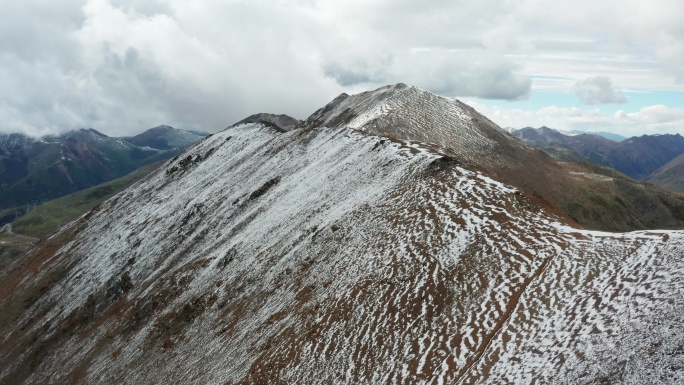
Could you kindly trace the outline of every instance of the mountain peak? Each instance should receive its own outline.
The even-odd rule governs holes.
[[[80,128],[82,129],[72,130],[60,135],[57,137],[67,140],[72,140],[90,142],[96,140],[108,139],[110,137],[92,128]],[[51,139],[55,139],[55,137],[51,137]]]
[[[480,160],[484,154],[487,160],[507,162],[499,155],[507,152],[502,148],[521,147],[521,143],[511,137],[503,130],[471,107],[455,99],[449,99],[419,88],[400,83],[382,87],[375,90],[349,96],[345,94],[340,95],[308,118],[302,125],[306,127],[348,127],[374,135],[385,136],[399,141],[422,142],[449,149],[456,155],[467,161]]]
[[[177,129],[171,126],[165,125],[161,125],[154,127],[147,130],[147,131],[156,132],[167,132],[177,130]]]
[[[15,148],[24,148],[29,146],[37,140],[32,137],[26,135],[22,133],[12,133],[10,134],[4,134],[0,135],[0,152],[2,148],[8,149]]]
[[[302,122],[299,120],[284,114],[256,113],[232,125],[233,126],[249,123],[261,123],[272,127],[279,131],[286,132],[294,129]]]
[[[125,138],[126,141],[137,146],[144,147],[149,147],[161,150],[169,150],[175,148],[181,148],[188,147],[189,145],[206,136],[202,134],[179,129],[166,125],[160,125],[149,129],[133,137]]]

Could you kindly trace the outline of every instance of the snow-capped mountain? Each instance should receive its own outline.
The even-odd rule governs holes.
[[[162,125],[147,130],[144,132],[135,136],[124,138],[127,142],[140,147],[149,147],[154,149],[163,150],[184,149],[199,140],[207,136],[207,134],[179,129],[170,126]]]
[[[262,123],[239,124],[202,140],[140,182],[111,199],[49,239],[10,267],[0,280],[0,383],[221,383],[392,384],[593,383],[679,383],[682,379],[684,264],[684,231],[653,230],[617,234],[576,229],[566,216],[516,186],[503,183],[490,170],[505,170],[504,161],[526,147],[473,111],[414,88],[400,85],[357,96],[343,96],[314,114],[301,128],[286,132]],[[512,153],[488,154],[487,150],[504,148]]]
[[[366,133],[419,143],[429,146],[437,146],[457,157],[462,161],[484,166],[509,167],[526,148],[521,142],[510,140],[510,136],[488,119],[469,106],[457,100],[450,100],[420,89],[402,84],[398,84],[351,96],[342,94],[323,108],[315,112],[302,126],[307,127],[350,127]]]
[[[287,115],[281,114],[259,113],[258,114],[254,114],[234,124],[234,126],[237,125],[249,123],[262,123],[278,130],[286,131],[290,131],[298,127],[302,122]]]
[[[684,225],[684,202],[676,196],[648,185],[640,184],[611,169],[583,162],[578,163],[556,162],[540,151],[535,151],[468,106],[456,100],[446,99],[415,87],[398,84],[351,96],[344,93],[316,112],[303,123],[301,127],[350,127],[369,134],[384,136],[409,145],[418,145],[446,155],[462,163],[469,168],[483,171],[502,182],[516,187],[537,203],[568,217],[587,228],[622,231],[651,228],[670,228]]]

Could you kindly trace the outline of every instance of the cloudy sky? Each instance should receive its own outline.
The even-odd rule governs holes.
[[[0,132],[24,132],[36,135],[90,126],[110,135],[132,134],[160,124],[214,132],[256,112],[285,113],[302,119],[342,92],[353,93],[400,81],[467,102],[504,127],[547,126],[567,130],[609,131],[626,135],[684,132],[684,3],[680,0],[586,0],[560,1],[524,0],[421,0],[243,0],[25,0],[0,2]]]

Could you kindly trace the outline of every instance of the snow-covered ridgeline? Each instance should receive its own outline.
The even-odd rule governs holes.
[[[394,138],[438,144],[449,148],[459,159],[476,164],[493,164],[499,166],[510,166],[510,148],[501,151],[502,142],[519,150],[524,146],[521,142],[503,140],[504,131],[470,107],[457,100],[451,100],[415,87],[398,84],[359,94],[336,98],[324,108],[316,112],[305,124],[317,126],[349,127],[372,134]],[[498,152],[509,152],[508,156],[503,156]]]
[[[37,364],[28,380],[37,382],[49,377],[59,383],[87,362],[84,374],[91,382],[161,383],[170,381],[204,383],[270,382],[307,383],[487,383],[494,380],[527,383],[536,377],[542,382],[573,378],[598,379],[616,355],[596,349],[618,341],[621,331],[639,335],[636,322],[675,317],[673,296],[682,295],[681,268],[677,255],[683,249],[681,232],[597,233],[571,229],[531,203],[519,192],[415,144],[401,144],[350,129],[297,130],[280,135],[257,123],[234,127],[205,139],[155,173],[106,203],[71,228],[75,238],[57,252],[54,265],[64,267],[67,273],[7,330],[0,360],[18,352],[31,337],[36,347],[58,338],[60,349]],[[646,342],[635,339],[620,342],[625,351],[636,351]],[[73,335],[60,335],[61,325],[76,318]],[[49,276],[56,266],[48,266],[31,279]],[[0,379],[10,378],[15,366],[0,372]],[[649,334],[648,341],[667,335],[660,331]]]

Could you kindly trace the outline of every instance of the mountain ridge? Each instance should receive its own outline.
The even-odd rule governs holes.
[[[660,167],[652,173],[646,178],[647,182],[653,183],[675,191],[684,192],[684,154],[681,154]]]
[[[636,182],[611,170],[585,162],[568,163],[555,161],[542,151],[531,149],[518,138],[502,129],[472,108],[456,100],[451,100],[420,89],[400,83],[353,95],[342,94],[310,116],[301,126],[305,128],[330,127],[349,127],[374,135],[384,136],[399,141],[431,148],[463,163],[472,169],[483,171],[500,181],[518,188],[538,204],[587,228],[623,231],[658,227],[673,228],[684,225],[684,199],[661,189]]]
[[[169,150],[186,148],[197,141],[207,136],[208,134],[195,131],[191,131],[180,129],[165,125],[161,125],[149,129],[137,135],[130,137],[123,137],[122,139],[130,143],[140,147],[148,147],[160,150]]]
[[[131,140],[136,141],[144,146],[138,146],[124,138],[110,137],[91,128],[71,131],[60,135],[49,135],[38,139],[19,134],[0,135],[0,209],[3,209],[42,202],[123,176],[144,165],[170,158],[203,136],[167,127],[163,133],[148,130]],[[170,134],[177,136],[182,133],[173,146],[166,145],[161,148],[153,148],[154,144],[168,143]]]
[[[429,147],[345,127],[313,127],[281,133],[263,124],[238,125],[210,136],[132,187],[109,200],[50,239],[11,267],[0,281],[0,333],[0,381],[32,382],[236,383],[529,383],[627,381],[647,383],[663,378],[673,384],[680,378],[682,354],[675,349],[684,339],[673,331],[684,325],[681,303],[672,300],[684,291],[684,264],[678,256],[684,248],[684,232],[659,230],[617,234],[575,229],[518,190]],[[649,371],[655,361],[662,365],[657,372]]]
[[[501,147],[521,147],[517,143],[504,140],[506,133],[492,122],[469,106],[457,100],[449,100],[424,90],[401,83],[350,96],[345,94],[340,95],[323,108],[315,112],[303,123],[301,127],[349,127],[373,134],[403,140],[428,143],[448,148],[453,151],[463,160],[475,163],[482,154],[488,154],[488,160],[493,157],[492,151]]]
[[[635,136],[618,142],[596,135],[582,134],[569,136],[547,127],[539,128],[525,128],[518,130],[513,130],[512,134],[538,149],[547,150],[553,148],[554,144],[562,145],[593,162],[613,168],[637,180],[649,180],[651,175],[668,162],[684,152],[684,137],[678,134],[652,135]]]
[[[257,113],[249,116],[247,118],[243,119],[232,125],[233,126],[249,123],[260,123],[268,125],[284,132],[298,128],[302,122],[299,120],[284,114]]]

